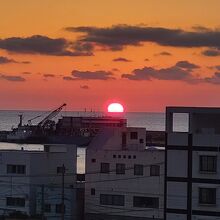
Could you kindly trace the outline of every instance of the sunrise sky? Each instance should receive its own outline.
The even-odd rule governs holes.
[[[107,1],[95,0],[0,0],[0,109],[51,109],[65,102],[67,103],[67,110],[82,110],[86,108],[96,110],[102,110],[106,102],[115,101],[123,103],[127,111],[164,111],[166,105],[207,106],[220,106],[220,12],[220,0],[135,0],[111,0]]]

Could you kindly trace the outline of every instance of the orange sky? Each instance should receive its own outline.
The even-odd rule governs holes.
[[[67,27],[95,27],[99,29],[108,27],[112,32],[112,25],[122,24],[134,27],[149,27],[156,28],[161,27],[167,30],[181,29],[186,32],[209,32],[209,30],[196,30],[191,27],[199,26],[210,28],[214,33],[219,32],[220,10],[220,0],[214,0],[210,1],[206,0],[168,0],[164,1],[156,0],[112,0],[108,1],[98,0],[64,0],[60,1],[48,0],[41,1],[31,0],[9,0],[0,2],[0,94],[0,109],[50,109],[58,106],[63,102],[67,102],[67,110],[82,110],[86,108],[97,110],[102,110],[103,103],[110,99],[124,102],[128,111],[164,111],[166,105],[215,106],[220,106],[218,95],[220,91],[220,82],[217,77],[213,78],[214,74],[220,71],[215,67],[220,65],[220,54],[212,56],[205,56],[202,52],[208,50],[220,51],[219,46],[189,46],[185,47],[173,45],[159,45],[158,41],[140,41],[141,46],[125,45],[122,50],[113,51],[105,45],[99,45],[93,42],[93,56],[66,56],[48,55],[27,51],[12,51],[9,44],[5,44],[7,38],[18,37],[24,39],[36,35],[46,36],[52,39],[64,38],[68,41],[75,42],[84,34],[63,30]],[[178,71],[185,70],[193,79],[182,80],[164,79],[163,74],[167,74],[162,70],[175,66],[178,61],[185,61],[200,67],[191,69],[182,69],[178,67]],[[114,79],[100,80],[91,79],[63,80],[64,76],[73,77],[70,73],[74,70],[92,73],[99,71],[111,72]],[[150,79],[138,80],[131,80],[121,75],[126,74],[133,75],[135,69],[142,69],[146,67],[154,68],[154,74]],[[118,58],[124,58],[131,62],[114,62]],[[1,57],[14,61],[1,63]],[[162,51],[171,55],[160,55]],[[28,60],[29,64],[21,63]],[[130,39],[129,33],[126,39]],[[208,81],[207,77],[212,79]]]

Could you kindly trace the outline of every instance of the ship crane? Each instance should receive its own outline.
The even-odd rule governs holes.
[[[28,125],[31,126],[32,124],[32,120],[34,120],[42,116],[43,115],[37,115],[39,116],[35,116],[35,117],[28,120]]]
[[[63,104],[59,107],[53,111],[48,115],[41,121],[38,123],[38,126],[42,128],[44,128],[50,124],[51,123],[51,119],[57,116],[59,113],[63,108],[64,107],[67,105],[65,103]]]

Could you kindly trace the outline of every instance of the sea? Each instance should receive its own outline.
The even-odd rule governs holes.
[[[129,127],[141,127],[145,128],[150,131],[165,131],[165,113],[161,112],[160,113],[144,112],[127,112],[123,113],[123,117],[127,119],[127,123]],[[31,124],[36,124],[50,113],[46,111],[8,110],[0,110],[0,131],[6,130],[10,130],[18,126],[19,120],[19,115],[22,114],[23,116],[23,123],[26,124],[28,123],[28,120],[33,119]],[[35,144],[24,144],[2,143],[0,141],[0,149],[19,149],[23,148],[25,150],[43,150],[43,145]],[[186,131],[188,122],[188,116],[185,114],[174,114],[173,125],[175,131]],[[74,111],[74,112],[67,111],[63,112],[53,119],[56,121],[63,116],[89,116],[100,117],[104,114],[100,112],[78,112]],[[85,173],[85,148],[77,148],[77,173]]]

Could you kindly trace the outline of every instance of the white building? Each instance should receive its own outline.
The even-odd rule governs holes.
[[[87,220],[122,219],[163,219],[164,165],[164,150],[160,150],[156,148],[150,148],[146,149],[146,132],[145,128],[110,128],[105,130],[97,136],[96,136],[87,149],[86,154],[86,172],[85,195],[85,216]]]
[[[76,147],[71,145],[48,145],[44,147],[44,151],[13,150],[0,150],[0,215],[6,215],[16,211],[30,216],[31,215],[41,214],[37,206],[36,198],[40,188],[44,187],[45,191],[44,199],[45,197],[45,207],[40,209],[44,211],[45,216],[47,217],[48,205],[50,205],[50,201],[46,201],[48,190],[55,186],[60,191],[59,195],[55,190],[54,194],[58,197],[59,202],[58,206],[62,205],[60,203],[62,184],[62,166],[64,165],[65,169],[64,186],[66,188],[74,188],[76,180]],[[51,200],[51,204],[55,202]],[[64,205],[66,205],[65,200],[64,201]],[[56,213],[60,216],[60,213]]]
[[[167,107],[166,112],[166,133],[167,131],[165,158],[165,183],[164,220],[214,220],[220,219],[220,143],[220,108],[171,107]],[[186,117],[182,123],[186,123],[188,127],[184,128],[185,132],[180,132],[182,130],[175,126],[178,121],[174,120],[180,115],[179,120],[184,113]]]

